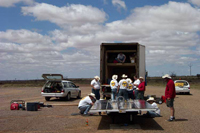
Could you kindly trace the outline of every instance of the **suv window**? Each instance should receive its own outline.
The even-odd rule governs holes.
[[[188,84],[188,82],[184,81],[177,81],[176,80],[175,85],[178,86],[178,84],[182,84],[183,86],[187,86]]]
[[[76,85],[74,83],[70,82],[69,83],[69,87],[76,88]]]
[[[65,88],[69,88],[69,84],[67,82],[63,82],[63,84]]]

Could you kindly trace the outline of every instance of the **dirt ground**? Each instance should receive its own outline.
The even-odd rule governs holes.
[[[172,122],[167,122],[170,113],[168,108],[163,104],[159,105],[161,112],[162,117],[150,118],[145,118],[138,115],[133,118],[133,123],[126,123],[126,119],[123,115],[119,115],[116,119],[116,123],[113,124],[110,116],[104,115],[100,116],[97,114],[88,117],[79,115],[71,116],[71,114],[79,112],[76,106],[64,106],[70,104],[74,104],[78,103],[81,99],[72,99],[69,101],[62,101],[58,99],[53,99],[47,103],[44,99],[45,98],[40,95],[41,87],[25,88],[0,88],[1,93],[0,94],[0,132],[41,132],[45,132],[49,133],[54,132],[78,132],[76,133],[85,132],[96,132],[100,133],[113,132],[141,132],[158,133],[162,132],[175,133],[195,133],[199,132],[200,119],[199,115],[200,105],[199,103],[200,91],[196,89],[191,90],[191,95],[177,95],[175,99],[175,113],[176,121]],[[50,108],[45,107],[40,109],[37,111],[10,110],[10,104],[11,100],[24,100],[27,102],[43,102],[46,104],[54,105]],[[147,86],[146,90],[145,95],[155,95],[158,97],[163,96],[165,87]],[[91,87],[84,85],[79,85],[82,91],[82,97],[86,95],[91,92]],[[86,122],[87,118],[90,125],[86,126]]]

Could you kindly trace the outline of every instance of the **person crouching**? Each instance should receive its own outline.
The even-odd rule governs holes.
[[[80,114],[87,115],[88,115],[88,113],[89,111],[96,101],[95,94],[91,93],[89,94],[87,94],[89,95],[81,99],[79,103],[78,108],[80,110]]]
[[[150,105],[151,104],[152,107],[157,109],[155,110],[157,111],[147,111],[147,113],[145,115],[148,117],[160,117],[160,108],[159,110],[157,103],[156,105],[154,97],[149,97],[149,99],[147,99],[147,101]]]

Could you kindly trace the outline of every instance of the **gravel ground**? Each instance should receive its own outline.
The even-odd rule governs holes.
[[[62,101],[57,99],[53,99],[47,103],[44,99],[40,94],[41,88],[36,87],[34,88],[0,88],[1,91],[0,96],[0,132],[45,132],[49,133],[54,132],[97,132],[101,133],[110,132],[142,132],[158,133],[162,132],[179,133],[198,133],[199,131],[200,119],[199,115],[200,105],[198,101],[200,94],[200,90],[191,90],[191,95],[177,95],[175,101],[175,113],[176,121],[172,122],[168,122],[166,121],[170,115],[169,108],[164,104],[159,105],[161,112],[162,117],[153,118],[144,118],[138,115],[133,118],[133,122],[129,123],[125,126],[126,121],[126,117],[122,114],[116,119],[116,124],[112,124],[112,120],[109,116],[105,115],[100,116],[96,114],[92,116],[87,117],[78,115],[74,116],[71,116],[71,113],[75,113],[79,112],[76,106],[64,106],[70,104],[77,104],[81,99],[72,99],[69,101]],[[53,105],[53,108],[42,108],[37,111],[10,110],[10,104],[11,100],[24,100],[27,102],[36,102],[38,101]],[[158,98],[164,94],[165,87],[147,86],[147,90],[144,95],[156,95]],[[86,95],[91,92],[91,87],[84,85],[79,85],[82,91],[82,97]],[[87,127],[85,123],[88,118],[89,125]]]

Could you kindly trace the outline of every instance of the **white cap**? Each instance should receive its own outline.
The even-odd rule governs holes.
[[[112,78],[113,79],[117,80],[118,76],[119,75],[113,75]]]
[[[123,78],[127,78],[127,75],[123,74],[122,77]]]
[[[91,93],[87,95],[90,96],[92,96],[95,100],[96,98],[94,93]]]
[[[98,76],[93,77],[99,81],[100,79],[100,77]]]
[[[162,78],[167,78],[171,79],[171,78],[168,74],[164,74],[166,75],[162,76]]]
[[[144,78],[143,77],[139,77],[139,79],[143,79],[144,81]]]
[[[154,97],[149,97],[150,98],[146,100],[148,101],[155,101]]]

